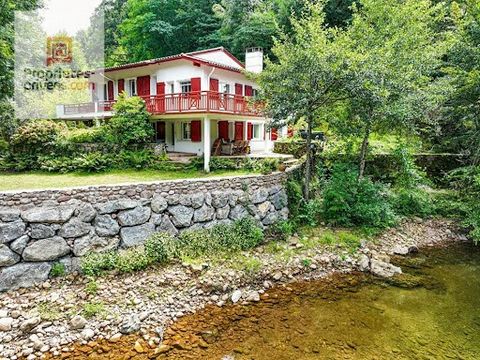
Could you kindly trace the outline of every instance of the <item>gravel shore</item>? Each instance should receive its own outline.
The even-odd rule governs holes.
[[[341,247],[323,245],[307,246],[304,238],[294,236],[276,246],[273,252],[271,244],[222,260],[215,259],[203,262],[192,262],[152,268],[147,271],[127,275],[111,274],[93,281],[75,274],[59,279],[48,281],[36,288],[19,290],[0,294],[0,359],[34,359],[68,354],[74,346],[87,346],[90,341],[107,340],[114,344],[124,336],[138,333],[148,345],[161,351],[164,329],[181,317],[195,312],[209,304],[221,307],[229,303],[261,301],[261,294],[277,284],[317,279],[336,272],[366,271],[386,278],[402,272],[400,268],[390,264],[390,255],[406,255],[423,247],[448,245],[453,242],[468,240],[451,221],[413,219],[370,240],[362,240],[360,249],[356,253]]]

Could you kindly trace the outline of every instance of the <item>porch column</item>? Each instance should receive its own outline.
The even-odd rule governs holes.
[[[210,170],[211,147],[211,122],[209,118],[205,116],[203,123],[203,129],[204,161],[204,171],[208,173]]]
[[[243,129],[243,138],[244,140],[248,140],[248,121],[244,121],[243,124],[244,124]]]

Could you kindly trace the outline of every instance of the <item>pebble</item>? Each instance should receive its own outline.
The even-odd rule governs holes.
[[[81,336],[83,339],[87,341],[91,339],[95,336],[95,333],[92,329],[88,328],[87,328],[82,331]]]
[[[241,290],[237,290],[233,292],[231,298],[232,303],[237,303],[240,299],[242,295],[242,291]]]
[[[4,318],[1,318],[0,321],[0,331],[4,332],[9,331],[12,329],[12,325],[14,320],[15,319],[8,317]]]

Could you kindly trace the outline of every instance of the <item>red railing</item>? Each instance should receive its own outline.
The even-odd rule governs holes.
[[[216,112],[252,116],[262,116],[262,107],[260,103],[254,102],[247,97],[208,91],[197,92],[149,96],[142,96],[146,104],[147,109],[150,113],[158,115],[166,114],[201,112]],[[94,103],[87,104],[65,105],[65,115],[79,114],[83,113],[111,111],[114,101],[100,101],[96,110]]]

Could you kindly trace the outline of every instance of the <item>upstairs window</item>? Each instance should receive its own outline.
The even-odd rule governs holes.
[[[258,97],[259,95],[259,90],[254,88],[253,91],[253,97]]]
[[[175,92],[175,84],[176,83],[173,82],[169,83],[170,93],[170,94],[174,94]]]
[[[223,84],[222,88],[222,92],[225,94],[230,94],[230,84]]]
[[[136,80],[134,79],[132,79],[128,81],[128,95],[131,96],[135,96],[137,95]]]
[[[104,84],[103,87],[103,100],[106,101],[108,100],[108,89],[107,84]]]
[[[192,89],[191,81],[185,81],[180,83],[181,87],[181,92],[184,94],[191,93]]]

